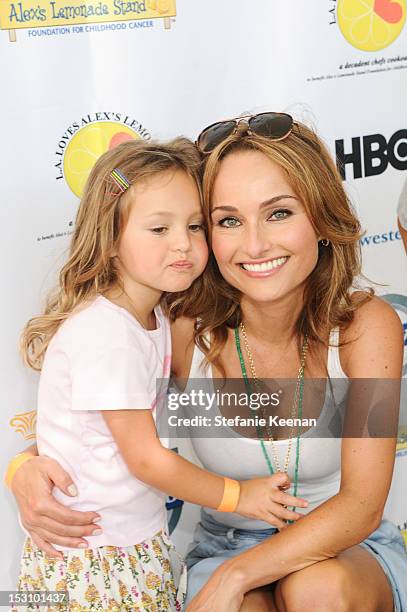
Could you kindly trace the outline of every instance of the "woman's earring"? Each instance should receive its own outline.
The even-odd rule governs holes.
[[[321,239],[321,244],[325,247],[329,246],[330,242],[330,240],[328,239]]]

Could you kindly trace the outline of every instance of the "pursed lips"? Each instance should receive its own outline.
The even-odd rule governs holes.
[[[193,265],[191,261],[187,260],[179,260],[173,263],[169,266],[180,270],[183,270],[190,269],[192,266]]]

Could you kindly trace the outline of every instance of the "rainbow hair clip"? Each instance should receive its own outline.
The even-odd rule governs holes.
[[[115,168],[110,174],[111,177],[122,193],[123,193],[130,187],[130,183],[124,174],[117,168]]]

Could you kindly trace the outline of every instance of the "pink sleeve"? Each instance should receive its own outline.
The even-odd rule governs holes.
[[[142,352],[133,347],[124,346],[92,354],[92,350],[85,351],[84,355],[77,359],[75,364],[71,364],[72,404],[72,410],[111,410],[134,409],[150,409],[155,399],[155,389],[156,385],[154,368],[149,369],[144,359]]]

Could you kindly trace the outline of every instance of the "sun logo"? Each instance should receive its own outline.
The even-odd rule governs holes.
[[[406,0],[338,0],[337,18],[340,29],[346,40],[356,48],[366,51],[377,51],[385,48],[395,41],[403,29],[406,17]]]
[[[9,422],[10,426],[14,429],[16,433],[19,433],[23,436],[24,440],[28,440],[35,439],[36,435],[35,433],[37,413],[34,409],[33,411],[22,413],[16,414]]]

